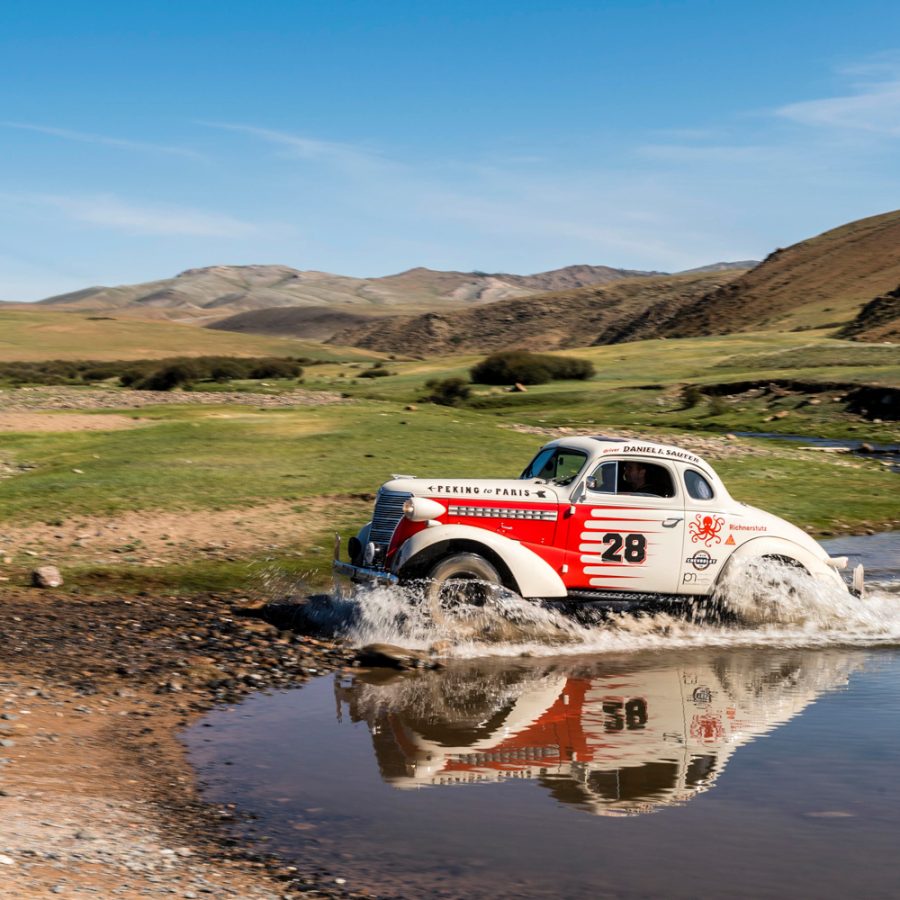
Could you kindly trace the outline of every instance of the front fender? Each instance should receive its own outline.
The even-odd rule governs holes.
[[[717,584],[721,583],[730,569],[739,563],[763,557],[782,557],[794,560],[799,564],[812,576],[818,580],[839,584],[846,587],[843,580],[834,568],[827,564],[827,555],[823,549],[820,556],[801,545],[788,539],[772,536],[761,536],[747,541],[734,551],[721,571],[717,580]]]
[[[498,557],[508,569],[517,583],[518,591],[522,597],[566,597],[567,591],[562,580],[552,567],[539,556],[518,542],[481,528],[463,525],[446,525],[426,528],[410,537],[396,553],[391,568],[395,574],[414,567],[418,557],[442,543],[464,542],[476,553],[480,545],[489,551],[485,555]]]

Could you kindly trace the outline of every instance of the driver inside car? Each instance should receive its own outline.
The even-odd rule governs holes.
[[[658,467],[650,467],[640,462],[634,461],[628,461],[621,467],[619,493],[647,494],[666,497],[671,495],[664,488],[653,479],[652,475],[657,471]]]

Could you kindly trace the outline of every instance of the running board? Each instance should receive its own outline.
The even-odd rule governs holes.
[[[569,592],[566,599],[570,601],[583,602],[641,603],[678,602],[692,601],[694,597],[690,595],[639,592],[578,590]]]

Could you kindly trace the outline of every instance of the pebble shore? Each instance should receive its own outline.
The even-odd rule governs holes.
[[[248,600],[239,596],[161,597],[82,597],[63,592],[11,589],[0,594],[0,891],[0,897],[122,897],[360,898],[373,896],[364,885],[349,885],[339,872],[304,871],[301,862],[290,865],[235,838],[240,811],[203,802],[177,733],[215,704],[233,704],[252,691],[301,685],[313,676],[349,666],[354,652],[341,644],[283,631],[240,612]]]

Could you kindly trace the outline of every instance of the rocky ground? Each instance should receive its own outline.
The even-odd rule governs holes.
[[[81,388],[61,386],[36,386],[0,391],[0,412],[32,414],[42,410],[80,410],[135,409],[151,406],[168,405],[235,405],[269,409],[320,405],[341,402],[340,394],[322,391],[297,390],[271,394],[228,391],[126,391],[103,388]]]
[[[278,898],[298,896],[369,897],[364,885],[346,885],[339,872],[302,871],[236,842],[228,830],[239,813],[202,802],[176,732],[213,705],[234,703],[252,690],[301,684],[314,675],[348,665],[352,654],[345,646],[279,630],[255,618],[234,613],[247,601],[239,596],[149,597],[87,597],[23,588],[0,591],[0,897],[30,898],[56,894],[67,897],[215,897]]]

